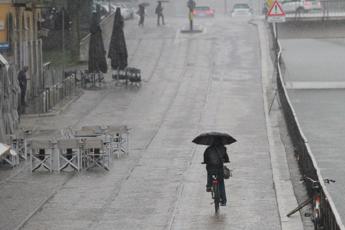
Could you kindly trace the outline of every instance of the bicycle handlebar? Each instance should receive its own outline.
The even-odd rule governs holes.
[[[332,179],[324,179],[324,182],[328,184],[331,183],[335,183],[336,181]]]
[[[306,179],[313,183],[319,183],[319,181],[314,180],[311,178],[307,176],[303,176],[303,180],[307,180]]]
[[[313,180],[313,179],[309,177],[304,175],[302,179],[304,180],[307,179],[308,180],[314,184],[319,184],[319,181],[315,180]],[[335,183],[336,181],[332,179],[324,179],[324,182],[328,184],[331,183]]]

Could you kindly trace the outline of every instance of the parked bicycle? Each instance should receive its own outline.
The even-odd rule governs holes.
[[[319,230],[323,229],[322,222],[321,223],[322,218],[321,207],[321,187],[320,182],[309,177],[305,176],[304,176],[302,180],[311,182],[311,186],[313,193],[313,197],[309,198],[300,204],[297,207],[287,214],[287,217],[289,217],[293,214],[300,210],[304,207],[311,203],[312,207],[312,211],[311,215],[315,230]],[[324,179],[324,182],[329,184],[330,182],[334,183],[337,181],[330,179]]]

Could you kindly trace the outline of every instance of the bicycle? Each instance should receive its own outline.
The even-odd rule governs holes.
[[[313,193],[313,197],[309,198],[300,204],[294,209],[287,214],[287,217],[289,217],[293,214],[300,210],[304,207],[309,204],[312,204],[312,215],[311,213],[313,224],[314,222],[314,228],[315,230],[319,230],[323,229],[322,226],[321,220],[322,216],[321,209],[321,192],[320,188],[321,188],[320,182],[309,177],[305,176],[301,179],[303,180],[307,180],[311,182],[312,184],[311,189],[312,187]],[[329,184],[330,182],[335,183],[335,180],[329,179],[324,179],[324,182]]]
[[[214,201],[215,213],[218,213],[220,204],[220,194],[219,181],[217,177],[217,174],[213,174],[212,177],[212,181],[211,194],[212,198]]]
[[[211,196],[214,201],[213,203],[215,208],[215,213],[217,214],[219,210],[220,203],[222,203],[221,200],[220,182],[218,178],[220,171],[219,170],[211,170],[213,171],[209,172],[211,176],[211,184],[210,191],[208,187],[207,188],[206,192],[211,192]],[[228,172],[228,173],[223,173],[226,172],[221,170],[225,169],[220,170],[222,171],[220,172],[224,174],[224,179],[230,179],[228,178],[232,177],[232,170],[231,170],[227,168]],[[205,162],[201,162],[201,164],[206,164]],[[225,167],[224,165],[223,167]],[[225,175],[226,174],[228,175]]]

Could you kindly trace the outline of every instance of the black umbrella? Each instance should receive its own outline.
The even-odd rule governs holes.
[[[106,53],[104,46],[102,35],[102,32],[98,22],[99,22],[97,15],[97,14],[93,13],[92,18],[90,29],[90,33],[89,52],[88,69],[89,73],[97,73],[101,72],[106,73],[107,71]]]
[[[226,133],[214,132],[208,132],[199,135],[195,138],[194,138],[192,142],[202,145],[212,145],[216,140],[220,142],[220,143],[224,145],[228,145],[233,143],[237,141],[233,138],[233,137]]]
[[[108,56],[111,60],[111,65],[112,69],[117,70],[122,70],[126,68],[128,63],[127,64],[127,59],[128,57],[126,44],[123,29],[124,25],[124,21],[119,7],[117,7],[115,12],[113,28],[109,49]]]
[[[139,6],[146,7],[150,5],[149,3],[145,2],[141,3],[137,6]]]

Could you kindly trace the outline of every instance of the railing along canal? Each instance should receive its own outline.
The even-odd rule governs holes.
[[[287,124],[289,134],[292,140],[296,153],[301,173],[304,175],[319,181],[321,185],[321,212],[322,210],[321,221],[324,229],[331,230],[345,230],[345,227],[324,182],[324,178],[322,176],[316,160],[313,154],[306,138],[303,133],[294,109],[286,90],[283,77],[281,66],[282,61],[281,48],[279,41],[275,42],[276,48],[276,59],[277,85],[280,102],[283,109],[284,116]],[[307,190],[311,197],[313,193],[310,183],[306,183]],[[275,30],[273,35],[276,35]]]

